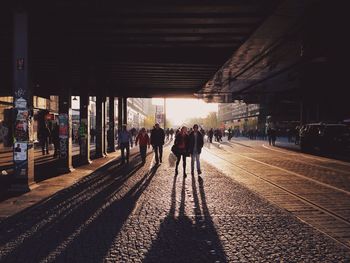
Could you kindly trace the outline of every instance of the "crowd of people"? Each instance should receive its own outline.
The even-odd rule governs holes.
[[[121,164],[129,163],[130,150],[134,145],[139,147],[140,154],[143,165],[146,161],[147,149],[152,148],[154,152],[156,165],[162,163],[163,151],[163,147],[164,143],[174,141],[173,152],[176,156],[176,163],[175,174],[178,175],[178,167],[182,159],[184,177],[186,174],[186,158],[191,156],[191,174],[194,174],[195,164],[199,176],[202,172],[200,166],[200,154],[205,140],[209,143],[213,143],[214,140],[219,143],[223,141],[223,137],[227,137],[229,142],[233,137],[244,136],[253,140],[259,138],[268,140],[269,144],[274,146],[276,141],[277,133],[276,129],[269,125],[265,131],[260,133],[258,129],[252,129],[241,131],[236,128],[230,128],[226,130],[218,128],[211,128],[205,131],[196,124],[190,129],[184,126],[177,129],[170,128],[164,129],[160,128],[159,124],[155,124],[152,130],[131,128],[129,131],[126,125],[123,125],[121,130],[116,132],[116,137],[118,148],[121,152]],[[38,137],[43,155],[49,154],[49,146],[52,142],[54,146],[54,157],[59,156],[59,128],[57,122],[50,125],[44,124],[38,132]],[[94,143],[96,136],[95,129],[90,129],[90,142]]]
[[[155,165],[159,165],[163,160],[163,147],[166,141],[175,141],[172,147],[172,151],[176,158],[175,175],[178,175],[178,167],[182,158],[182,160],[184,177],[186,177],[186,158],[191,156],[191,174],[194,175],[195,165],[198,176],[202,174],[200,163],[200,158],[201,150],[204,144],[204,135],[205,133],[203,129],[199,130],[199,126],[196,124],[189,130],[184,126],[176,130],[169,128],[164,131],[157,122],[154,126],[152,130],[148,132],[144,127],[140,129],[135,137],[135,146],[139,145],[139,151],[143,165],[146,162],[147,148],[152,147],[155,159]],[[121,151],[121,164],[124,165],[129,163],[130,149],[133,143],[133,128],[128,131],[125,124],[122,129],[117,135],[118,147]]]

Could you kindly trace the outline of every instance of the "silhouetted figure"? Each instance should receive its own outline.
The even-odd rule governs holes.
[[[170,134],[170,140],[173,140],[174,132],[173,128],[171,128],[169,132]]]
[[[269,140],[269,145],[275,146],[276,136],[276,130],[274,128],[270,127],[269,126],[267,130],[268,142]]]
[[[140,153],[143,165],[146,161],[146,158],[147,146],[149,149],[150,145],[150,139],[145,129],[146,128],[142,128],[136,138],[135,143],[135,145],[136,147],[138,143],[139,145]]]
[[[184,125],[176,136],[175,138],[174,145],[176,146],[177,152],[176,156],[177,156],[176,166],[175,171],[175,175],[178,175],[178,166],[182,156],[183,162],[183,174],[185,178],[187,176],[186,171],[186,158],[188,154],[188,138],[187,129]]]
[[[132,137],[130,133],[130,132],[127,131],[127,128],[125,124],[122,126],[122,130],[119,132],[118,137],[118,145],[121,151],[121,164],[125,164],[125,159],[127,164],[128,162],[129,164],[130,146],[131,142],[132,144]],[[125,154],[125,150],[126,152],[126,157]]]
[[[167,128],[165,132],[166,137],[166,141],[168,141],[169,140],[170,132],[169,128]]]
[[[200,166],[200,154],[204,143],[203,141],[203,137],[202,133],[198,130],[198,126],[196,123],[193,127],[193,131],[189,134],[189,141],[188,146],[189,152],[191,156],[191,174],[194,175],[194,162],[196,162],[196,166],[198,175],[202,174]]]
[[[155,155],[156,165],[162,162],[163,147],[165,138],[165,134],[163,129],[161,128],[160,127],[158,123],[156,124],[155,124],[154,128],[151,132],[151,139],[150,137],[151,144],[155,153]]]
[[[50,131],[46,123],[45,123],[43,127],[40,130],[39,135],[39,139],[42,150],[42,154],[44,155],[46,154],[44,153],[49,154],[49,143]]]
[[[212,142],[212,141],[214,134],[213,128],[211,128],[208,133],[209,141],[211,144]]]

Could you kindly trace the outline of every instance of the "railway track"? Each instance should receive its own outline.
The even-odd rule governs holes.
[[[294,214],[303,221],[314,227],[320,231],[334,239],[350,249],[350,192],[340,188],[330,185],[324,183],[293,172],[276,166],[270,165],[246,156],[239,153],[227,151],[225,153],[217,152],[219,150],[205,148],[205,153],[210,155],[207,158],[212,159],[213,164],[226,166],[232,170],[238,170],[249,176],[254,178],[268,185],[277,190],[276,194],[282,200],[271,200],[270,196],[260,192],[273,202]],[[235,155],[246,159],[256,163],[256,165],[268,166],[270,168],[284,173],[290,175],[297,176],[298,179],[293,186],[293,178],[279,182],[273,179],[275,177],[262,173],[254,172],[232,160]],[[306,194],[304,190],[298,190],[300,184],[309,186],[310,193]],[[341,207],[331,204],[337,200],[341,200],[343,207]],[[327,195],[329,201],[325,203],[323,195]],[[304,215],[303,211],[311,211],[311,214]],[[321,198],[315,198],[315,194],[309,195],[314,192]],[[297,210],[287,208],[298,206]],[[333,227],[329,227],[329,222],[333,222]],[[300,208],[300,201],[305,205]],[[313,222],[315,221],[319,223],[316,226]],[[246,177],[244,182],[246,185]],[[259,191],[255,186],[255,190]],[[285,205],[287,201],[289,205]],[[343,233],[340,232],[343,228]]]
[[[335,160],[331,160],[324,159],[322,165],[300,160],[300,157],[305,158],[294,153],[290,153],[283,151],[276,150],[277,152],[284,153],[287,157],[280,154],[275,154],[274,149],[265,148],[265,151],[254,148],[254,153],[261,154],[261,157],[255,157],[247,156],[247,152],[241,153],[235,151],[234,153],[238,156],[264,165],[299,177],[327,187],[333,187],[337,190],[341,189],[345,194],[350,194],[350,185],[347,183],[350,182],[350,164],[338,161],[335,162],[343,165],[343,169],[330,167],[330,163],[334,164]],[[274,158],[273,161],[266,161],[262,156],[266,156],[266,151],[271,150],[269,155],[273,153]],[[233,143],[226,143],[222,146],[233,147],[231,144],[238,147],[244,147],[239,144]],[[296,166],[294,167],[289,167],[285,162],[292,163]],[[304,169],[303,173],[299,172]],[[338,180],[334,180],[336,176]]]

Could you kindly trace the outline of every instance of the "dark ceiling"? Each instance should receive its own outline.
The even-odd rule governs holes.
[[[346,8],[339,3],[335,4],[324,0],[200,0],[156,1],[68,0],[34,0],[22,5],[29,17],[29,68],[34,94],[43,96],[54,95],[63,89],[71,89],[74,96],[86,91],[91,95],[99,94],[134,97],[184,97],[196,96],[212,102],[230,102],[238,98],[255,104],[265,99],[266,94],[286,93],[295,97],[305,94],[311,99],[321,94],[329,99],[328,87],[332,86],[333,93],[343,98],[343,82],[347,75],[346,67],[339,66],[347,60],[343,54],[347,47],[343,40],[346,30]],[[12,13],[20,5],[9,0],[7,4],[0,7],[0,95],[10,95],[12,87]]]
[[[191,96],[205,85],[228,59],[239,49],[259,26],[273,13],[280,1],[274,0],[222,0],[208,1],[204,0],[158,1],[76,1],[60,0],[46,1],[38,0],[24,6],[29,16],[29,36],[31,84],[34,88],[36,94],[44,96],[57,93],[61,84],[72,89],[73,95],[87,91],[92,95],[102,92],[119,96],[149,97],[164,96]],[[11,89],[12,33],[12,11],[14,3],[0,9],[0,85],[2,94],[9,93]]]
[[[341,100],[346,93],[343,87],[346,82],[344,72],[347,67],[348,62],[345,55],[347,48],[345,44],[346,21],[348,16],[345,12],[346,8],[344,3],[318,0],[285,0],[278,5],[273,12],[249,37],[233,54],[207,83],[197,92],[198,96],[208,101],[221,102],[230,102],[234,100],[243,100],[250,103],[259,103],[267,97],[281,94],[297,101],[306,97],[315,101],[322,97],[327,100]]]

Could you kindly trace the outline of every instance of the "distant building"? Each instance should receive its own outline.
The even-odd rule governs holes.
[[[248,104],[241,102],[235,102],[233,103],[223,103],[219,104],[218,109],[218,120],[222,127],[226,129],[230,128],[230,127],[238,129],[238,128],[242,131],[253,129],[259,129],[264,127],[265,121],[261,113],[261,109],[259,104]]]
[[[129,129],[133,127],[137,129],[142,128],[144,124],[144,121],[147,116],[147,111],[146,113],[147,105],[147,99],[141,98],[129,98],[127,99],[128,103],[127,116],[128,120],[127,121],[127,125]]]

